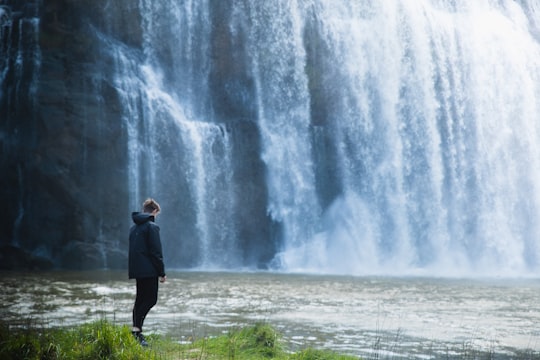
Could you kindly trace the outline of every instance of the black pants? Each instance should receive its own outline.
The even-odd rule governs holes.
[[[157,277],[153,278],[136,278],[136,296],[135,303],[133,309],[133,326],[138,328],[142,330],[143,323],[146,316],[152,307],[157,303],[158,289],[158,278]]]

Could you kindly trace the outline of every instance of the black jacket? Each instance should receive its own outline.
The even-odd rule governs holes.
[[[154,223],[155,218],[151,214],[135,212],[131,214],[134,224],[130,229],[129,242],[129,278],[144,278],[165,276],[162,249],[159,230],[159,226]]]

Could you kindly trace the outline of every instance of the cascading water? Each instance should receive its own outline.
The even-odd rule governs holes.
[[[539,140],[540,49],[537,37],[537,24],[528,20],[525,10],[538,13],[538,5],[503,1],[474,3],[434,1],[380,3],[320,1],[305,6],[314,16],[304,16],[308,54],[306,67],[312,90],[321,101],[311,108],[326,114],[322,124],[315,124],[314,149],[330,145],[338,195],[323,215],[324,231],[310,239],[303,239],[301,247],[287,246],[280,258],[286,268],[349,273],[402,273],[418,267],[445,274],[457,272],[518,273],[537,267],[539,259],[538,196]]]
[[[159,217],[168,267],[214,269],[267,268],[288,271],[358,274],[396,274],[428,272],[432,274],[528,274],[540,267],[540,32],[540,4],[536,1],[482,0],[471,2],[462,0],[376,1],[358,0],[196,1],[192,0],[84,3],[30,1],[27,5],[8,0],[0,8],[0,56],[0,82],[0,108],[8,116],[0,122],[1,163],[9,176],[1,179],[0,193],[17,211],[4,218],[2,243],[33,253],[38,249],[55,264],[72,264],[65,245],[72,244],[76,254],[102,249],[106,254],[97,263],[112,266],[124,251],[128,207],[136,211],[146,196],[158,198],[164,210]],[[49,205],[56,211],[42,213]]]
[[[113,42],[102,35],[103,43],[108,46],[116,62],[116,84],[122,97],[124,108],[124,122],[127,128],[128,136],[130,202],[133,209],[139,208],[139,201],[148,193],[167,203],[163,216],[173,222],[180,222],[186,218],[185,214],[172,213],[168,208],[185,209],[193,214],[192,223],[181,225],[192,228],[193,246],[169,242],[169,247],[175,247],[178,252],[185,253],[183,263],[202,268],[225,268],[237,266],[240,262],[237,236],[234,224],[234,204],[231,163],[231,146],[228,131],[225,125],[216,123],[207,109],[208,96],[204,87],[208,71],[202,63],[206,60],[196,54],[198,46],[208,44],[206,27],[208,14],[202,11],[208,6],[203,2],[179,4],[141,1],[140,6],[143,20],[144,38],[142,53]],[[178,25],[180,34],[190,34],[190,36],[177,37]],[[169,238],[178,238],[177,234],[172,233]],[[171,37],[167,40],[163,37],[164,33]],[[174,47],[175,53],[168,54]]]
[[[124,95],[124,120],[130,134],[128,143],[132,206],[148,191],[167,198],[170,206],[187,203],[179,208],[195,213],[191,219],[193,245],[183,248],[195,260],[187,265],[205,268],[233,268],[247,265],[241,248],[252,239],[243,239],[237,224],[250,220],[234,215],[241,206],[236,162],[247,160],[235,158],[235,139],[229,133],[233,124],[214,98],[238,83],[228,82],[218,90],[212,90],[222,59],[229,56],[244,64],[239,73],[244,82],[232,90],[245,95],[246,106],[254,108],[248,120],[256,126],[261,152],[247,154],[262,159],[265,171],[266,210],[271,222],[280,225],[275,240],[278,251],[269,266],[288,271],[306,271],[352,273],[400,273],[428,269],[430,273],[479,272],[523,273],[539,266],[540,162],[540,55],[538,16],[539,6],[534,2],[486,1],[474,2],[425,0],[413,2],[323,1],[274,1],[270,3],[233,1],[227,6],[203,2],[140,2],[144,37],[142,52],[135,57],[118,50],[117,86]],[[168,222],[186,219],[184,214],[168,215]]]
[[[322,46],[330,74],[341,82],[334,96],[344,105],[333,107],[330,136],[334,139],[337,166],[342,194],[328,210],[329,227],[324,239],[325,251],[334,255],[326,261],[326,269],[350,272],[393,272],[422,266],[441,273],[457,271],[490,273],[501,269],[505,273],[538,266],[538,189],[535,183],[538,172],[538,140],[539,47],[529,28],[529,22],[519,5],[509,2],[471,4],[436,2],[417,2],[353,8],[347,4],[317,7],[318,32],[326,34]],[[297,255],[293,249],[294,258],[303,260],[291,266],[311,267],[310,259]],[[336,84],[332,79],[323,79],[325,84]]]
[[[17,145],[24,140],[35,143],[37,108],[35,98],[41,67],[41,53],[39,45],[39,28],[40,22],[35,4],[30,4],[25,7],[25,12],[15,12],[8,6],[0,5],[0,107],[12,109],[0,115],[1,126],[0,127],[0,143],[2,143],[2,154],[10,155],[16,152]],[[3,191],[13,191],[16,195],[16,205],[12,209],[12,216],[14,216],[11,238],[11,245],[19,246],[21,227],[25,212],[25,190],[23,185],[25,181],[22,169],[23,159],[17,159],[13,164],[7,155],[3,160],[14,168],[15,187]],[[23,124],[19,125],[19,118],[26,117],[30,120],[29,125],[33,128],[28,139],[24,139],[23,130]],[[32,143],[25,146],[31,147]],[[11,176],[4,174],[6,178]],[[10,132],[10,128],[15,130]]]
[[[237,31],[245,31],[247,51],[250,55],[250,75],[254,78],[257,110],[257,120],[263,147],[261,155],[267,169],[266,180],[269,194],[268,211],[272,218],[284,225],[283,236],[285,248],[300,246],[320,229],[317,224],[321,212],[316,190],[314,167],[310,137],[310,100],[307,77],[305,73],[306,57],[302,36],[302,15],[296,2],[253,4],[238,2],[233,6],[233,26],[238,27]],[[246,24],[247,19],[252,19],[251,24]]]

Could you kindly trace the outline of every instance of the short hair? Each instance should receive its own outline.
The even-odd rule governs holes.
[[[160,206],[154,199],[150,198],[149,198],[145,200],[143,204],[143,212],[148,213],[153,213],[156,209],[158,213],[161,211]]]

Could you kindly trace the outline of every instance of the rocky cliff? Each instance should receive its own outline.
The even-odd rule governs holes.
[[[127,51],[135,62],[145,57],[141,2],[129,1],[60,0],[26,1],[8,0],[2,5],[1,62],[0,123],[0,167],[3,174],[0,185],[0,200],[5,210],[1,220],[0,247],[0,268],[122,268],[126,266],[126,244],[131,212],[137,210],[145,196],[161,196],[165,206],[163,218],[176,225],[164,230],[164,237],[172,239],[166,258],[177,267],[195,266],[202,250],[197,245],[201,231],[194,228],[196,200],[190,201],[190,185],[169,174],[158,174],[159,179],[153,185],[144,180],[146,172],[156,171],[144,165],[138,166],[141,180],[130,180],[129,146],[127,117],[144,118],[144,104],[134,110],[126,111],[126,89],[119,89],[117,48]],[[236,140],[232,146],[233,156],[246,159],[246,154],[258,153],[258,138],[252,121],[253,107],[247,106],[244,89],[252,86],[241,71],[242,64],[232,57],[231,45],[221,16],[215,15],[210,51],[225,54],[215,59],[209,76],[210,95],[215,95],[211,105],[227,125],[227,132]],[[231,163],[230,176],[242,184],[240,191],[245,195],[245,203],[237,208],[240,217],[251,221],[241,222],[235,236],[257,241],[239,244],[243,257],[256,264],[268,261],[274,251],[270,226],[265,209],[264,172],[259,158]],[[177,54],[156,42],[155,52],[167,68]],[[187,172],[191,159],[183,158],[180,172]],[[181,155],[167,154],[172,164]],[[127,94],[135,102],[143,101],[134,94]],[[150,136],[141,129],[140,139]],[[170,197],[172,189],[180,199]],[[134,181],[140,184],[134,191]],[[158,183],[163,187],[154,191]]]
[[[105,17],[104,10],[95,1],[64,1],[26,2],[8,1],[4,8],[9,8],[11,24],[4,24],[2,31],[2,52],[6,57],[3,70],[6,77],[2,79],[1,114],[2,153],[0,159],[3,174],[0,195],[5,210],[2,219],[2,248],[0,266],[5,268],[57,266],[78,269],[93,267],[122,267],[126,261],[120,246],[125,243],[126,223],[119,215],[128,211],[125,159],[125,131],[122,127],[115,91],[111,86],[106,64],[109,59],[102,57],[90,27]]]

